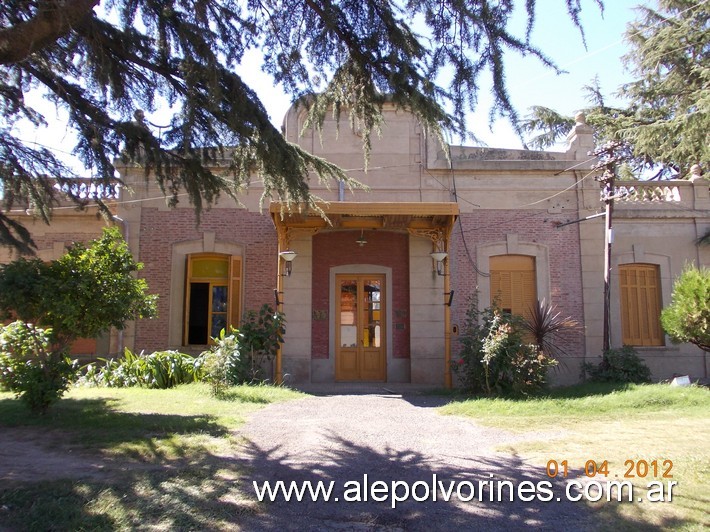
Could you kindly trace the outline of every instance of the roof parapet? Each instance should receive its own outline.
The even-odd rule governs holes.
[[[589,158],[589,153],[595,149],[592,127],[586,123],[586,115],[582,112],[578,112],[575,116],[575,124],[566,138],[567,142],[567,148],[566,152],[572,160],[585,160]]]

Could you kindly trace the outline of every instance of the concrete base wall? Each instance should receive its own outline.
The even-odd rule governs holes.
[[[410,268],[411,334],[411,383],[443,385],[445,369],[444,346],[445,319],[444,300],[444,277],[436,273],[436,266],[430,255],[432,251],[432,243],[429,239],[412,236],[410,240]]]

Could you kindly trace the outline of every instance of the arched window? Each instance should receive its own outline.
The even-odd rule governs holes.
[[[535,257],[524,255],[507,255],[490,256],[490,290],[491,304],[496,303],[502,311],[521,316],[528,317],[537,302],[537,286]]]
[[[218,254],[196,254],[187,256],[185,302],[184,345],[207,345],[211,339],[218,336],[221,330],[238,326],[241,312],[240,306],[241,286],[241,257]]]
[[[624,345],[639,346],[661,346],[665,343],[660,321],[660,315],[662,307],[661,296],[660,267],[655,264],[630,263],[632,264],[619,264],[620,299],[622,334],[622,341]]]

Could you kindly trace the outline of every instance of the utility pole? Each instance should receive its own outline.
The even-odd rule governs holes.
[[[599,161],[594,167],[595,170],[603,170],[602,174],[595,178],[602,186],[601,198],[605,205],[604,272],[604,291],[603,298],[604,302],[603,325],[603,360],[606,361],[606,354],[611,348],[611,320],[610,316],[611,294],[611,256],[613,240],[613,209],[616,196],[615,184],[616,172],[616,165],[619,161],[618,151],[622,144],[615,142],[610,142],[594,151],[594,155],[598,157]]]

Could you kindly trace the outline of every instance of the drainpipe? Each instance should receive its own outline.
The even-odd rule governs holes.
[[[129,226],[127,221],[118,216],[113,215],[113,220],[117,221],[121,224],[122,230],[122,234],[124,239],[128,244],[129,234]],[[124,329],[118,329],[117,334],[117,354],[120,358],[124,351]]]
[[[445,386],[448,390],[452,388],[451,354],[451,309],[448,301],[444,308],[445,312],[444,320],[445,334],[444,338],[445,342],[444,348],[445,362]],[[450,283],[450,269],[449,264],[451,259],[449,256],[444,263],[444,292],[447,298],[451,290]],[[447,243],[446,247],[448,253],[449,250],[448,241],[449,236],[447,234]]]
[[[288,238],[286,228],[282,225],[283,221],[279,219],[279,215],[272,212],[272,217],[277,233],[277,253],[276,257],[277,263],[277,273],[275,294],[275,312],[282,312],[283,304],[282,298],[284,290],[284,270],[285,268],[281,253],[288,249]],[[274,382],[278,385],[283,384],[283,354],[282,350],[283,346],[279,342],[276,352],[273,371]]]
[[[283,302],[279,299],[283,292],[283,261],[281,258],[281,252],[284,251],[283,244],[283,240],[279,234],[278,242],[277,257],[277,278],[275,294],[276,304],[276,312],[281,312],[283,307]],[[274,364],[274,378],[275,384],[279,385],[283,384],[282,370],[283,364],[282,344],[279,342],[277,349]]]

